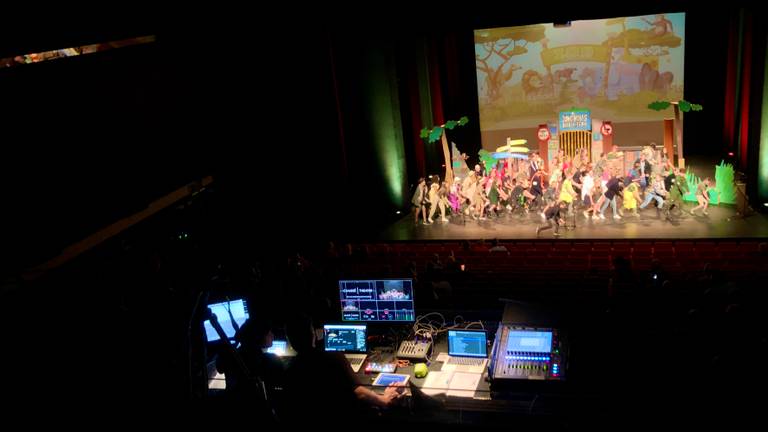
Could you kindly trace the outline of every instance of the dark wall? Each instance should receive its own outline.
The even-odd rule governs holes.
[[[3,237],[12,240],[3,244],[3,249],[24,248],[23,254],[14,254],[16,258],[28,263],[49,257],[59,249],[122,217],[141,209],[150,201],[182,185],[202,172],[189,143],[195,128],[182,121],[187,116],[183,80],[167,62],[159,44],[120,49],[86,56],[22,66],[0,70],[0,84],[6,97],[3,111],[4,137],[1,152],[0,181],[4,189]]]
[[[296,236],[322,233],[336,206],[336,194],[342,171],[328,44],[321,29],[314,33],[318,40],[305,40],[303,32],[277,42],[271,30],[252,31],[242,28],[214,33],[198,33],[199,28],[159,28],[156,43],[0,70],[0,83],[4,96],[4,139],[0,151],[0,180],[4,186],[2,236],[2,251],[13,259],[8,267],[28,267],[53,257],[64,247],[125,216],[135,213],[152,201],[193,180],[214,174],[219,192],[226,197],[223,232],[236,231],[243,227],[253,235],[263,234],[265,222]]]

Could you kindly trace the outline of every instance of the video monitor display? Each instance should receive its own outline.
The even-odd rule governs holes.
[[[364,354],[367,350],[367,329],[366,325],[337,325],[329,324],[324,326],[324,331],[325,351],[355,352]]]
[[[339,280],[342,321],[376,321],[413,322],[415,318],[413,284],[413,279],[379,279],[375,280]]]

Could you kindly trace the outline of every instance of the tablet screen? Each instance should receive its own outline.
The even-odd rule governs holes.
[[[377,377],[373,384],[377,386],[388,386],[392,384],[400,384],[405,385],[409,379],[409,375],[398,374],[384,373],[380,373]]]

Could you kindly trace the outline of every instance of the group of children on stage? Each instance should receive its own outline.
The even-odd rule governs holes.
[[[683,197],[688,191],[687,181],[680,169],[673,166],[664,152],[657,152],[654,147],[646,148],[627,173],[621,173],[611,161],[624,156],[615,145],[613,151],[601,157],[592,165],[585,149],[572,158],[561,150],[550,162],[551,173],[544,172],[544,163],[538,153],[533,153],[529,159],[515,163],[500,163],[487,172],[478,165],[463,178],[455,177],[451,183],[437,179],[428,186],[424,178],[420,179],[412,199],[414,211],[414,223],[418,224],[420,214],[424,225],[434,224],[435,212],[440,210],[440,222],[448,222],[445,212],[484,221],[489,214],[498,217],[506,212],[527,214],[531,211],[538,211],[545,224],[537,228],[537,236],[540,231],[553,228],[558,236],[558,226],[564,224],[566,215],[574,215],[574,206],[579,206],[585,218],[597,220],[605,219],[605,211],[610,205],[614,219],[620,219],[628,214],[639,218],[638,211],[655,202],[658,213],[664,212],[666,218],[671,219],[675,208],[682,211]],[[710,178],[706,178],[697,186],[696,195],[699,205],[689,211],[692,215],[700,208],[706,216],[709,203]]]

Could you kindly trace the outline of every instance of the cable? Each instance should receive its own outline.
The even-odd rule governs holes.
[[[462,328],[468,329],[474,325],[479,325],[479,327],[483,330],[485,330],[485,328],[482,322],[480,321],[477,321],[473,322],[467,323],[465,327]]]
[[[423,336],[431,339],[437,335],[451,329],[467,329],[476,325],[485,331],[485,328],[482,321],[465,322],[459,323],[457,321],[460,317],[463,321],[463,317],[459,315],[454,318],[452,326],[446,326],[445,317],[437,311],[417,317],[414,323],[412,332],[414,336]],[[440,317],[440,321],[431,320],[424,322],[430,315],[436,315]]]
[[[538,398],[539,398],[539,394],[536,394],[529,406],[528,415],[532,415],[533,409]]]
[[[423,337],[423,338],[428,340],[434,344],[434,339],[437,334],[440,333],[441,329],[445,328],[445,319],[443,315],[438,312],[432,312],[418,317],[414,323],[413,328],[413,334],[415,338]],[[430,320],[425,322],[426,319],[431,316],[438,316],[441,321]],[[427,354],[425,359],[429,363],[433,362],[432,361],[431,355]]]
[[[414,339],[423,338],[433,343],[436,337],[440,334],[452,329],[467,329],[473,326],[478,325],[481,329],[485,330],[484,324],[480,321],[464,322],[464,317],[460,315],[455,316],[453,320],[453,325],[447,327],[445,318],[440,312],[432,312],[427,314],[417,317],[414,323],[411,333]],[[438,316],[439,320],[427,319],[432,316]],[[430,355],[427,355],[426,360],[431,363],[432,360]],[[461,323],[457,322],[461,318]]]
[[[231,321],[231,324],[234,330],[236,335],[240,328],[239,324],[236,321],[231,310],[231,301],[229,297],[230,296],[225,296],[225,307]]]

